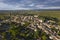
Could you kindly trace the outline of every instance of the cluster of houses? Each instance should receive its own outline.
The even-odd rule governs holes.
[[[54,28],[60,30],[60,26],[55,24],[53,25],[50,23],[55,23],[55,21],[49,20],[48,20],[45,22],[41,19],[38,18],[38,15],[30,16],[18,15],[14,16],[13,14],[10,19],[4,20],[2,21],[1,19],[0,22],[10,22],[21,23],[23,26],[25,23],[26,22],[31,23],[26,27],[31,29],[33,29],[31,30],[37,31],[37,28],[41,29],[48,34],[53,35],[48,38],[55,40],[56,40],[60,39],[60,36],[57,36],[57,33],[55,32],[56,31],[52,32],[51,28]],[[1,25],[1,24],[0,23],[0,25]]]
[[[22,25],[26,23],[24,22],[29,22],[30,23],[27,28],[29,28],[35,31],[37,31],[37,28],[41,29],[48,34],[53,35],[48,38],[55,40],[56,40],[60,39],[60,37],[59,35],[58,37],[56,32],[51,30],[51,28],[55,28],[60,30],[60,27],[57,25],[56,24],[52,25],[51,23],[55,23],[55,21],[49,20],[48,20],[45,22],[41,19],[38,18],[38,15],[31,16],[27,16],[19,15],[21,16],[18,15],[16,16],[11,16],[11,20],[12,22],[21,23]]]

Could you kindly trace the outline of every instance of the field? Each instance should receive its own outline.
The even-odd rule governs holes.
[[[16,11],[11,11],[5,10],[7,11],[0,11],[0,16],[3,15],[7,14],[8,16],[11,12],[11,14],[37,14],[41,16],[48,16],[55,17],[60,19],[60,11],[59,10],[57,11],[42,11],[30,10],[16,10],[18,11],[14,10]]]
[[[59,19],[60,19],[60,11],[34,11],[30,12],[27,13],[31,14],[37,14],[41,16],[47,16],[54,17],[55,19],[55,17]]]

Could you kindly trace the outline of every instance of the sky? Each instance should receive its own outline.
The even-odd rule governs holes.
[[[60,0],[0,0],[0,10],[25,10],[38,9],[60,9]]]

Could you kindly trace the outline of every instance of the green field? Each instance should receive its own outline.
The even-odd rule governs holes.
[[[10,13],[13,14],[18,14],[16,15],[21,14],[25,14],[23,15],[30,14],[36,14],[42,16],[47,16],[56,18],[60,19],[60,11],[59,10],[57,11],[42,11],[30,10],[22,10],[18,11],[14,10],[16,11],[5,11],[7,12],[4,11],[0,12],[0,16],[2,16],[6,14],[9,15]]]
[[[30,11],[27,13],[32,14],[37,14],[41,16],[47,16],[54,17],[55,19],[55,17],[59,19],[60,19],[60,11],[31,11],[33,12]]]

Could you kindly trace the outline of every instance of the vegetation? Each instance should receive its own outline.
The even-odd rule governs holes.
[[[21,23],[18,27],[17,25],[19,24],[14,23],[16,24],[13,23],[9,25],[11,26],[9,30],[7,30],[4,32],[2,32],[3,38],[3,40],[23,40],[21,39],[28,40],[36,40],[40,38],[42,38],[42,40],[44,40],[48,39],[47,35],[45,35],[47,34],[41,31],[43,30],[37,29],[37,31],[34,31],[28,28],[23,25],[22,27]]]

